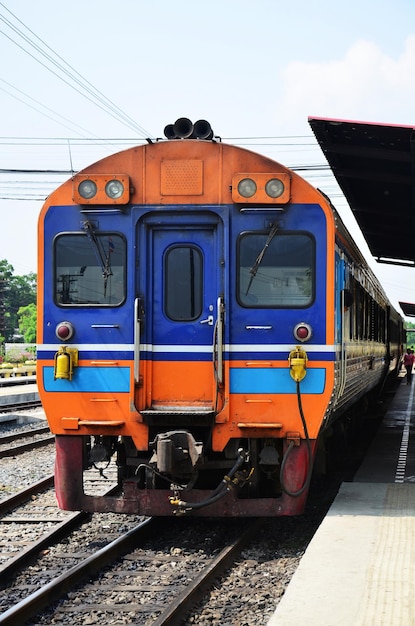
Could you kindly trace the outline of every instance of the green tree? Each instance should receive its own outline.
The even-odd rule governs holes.
[[[37,314],[36,305],[32,303],[26,306],[20,307],[18,311],[18,315],[19,327],[20,332],[23,336],[26,343],[36,343],[36,324]]]
[[[407,331],[406,336],[407,347],[409,347],[415,345],[415,323],[411,322],[406,322],[405,325]]]
[[[3,328],[0,329],[0,333],[4,336],[6,343],[11,341],[19,324],[18,319],[18,312],[20,308],[31,304],[36,305],[36,300],[37,282],[35,273],[19,276],[15,276],[13,266],[4,259],[0,261],[0,280],[2,280],[2,292],[1,297],[4,310],[4,315]]]
[[[10,331],[10,314],[8,308],[8,288],[11,277],[12,279],[14,268],[4,259],[0,261],[0,327],[0,333],[2,342],[7,341]]]

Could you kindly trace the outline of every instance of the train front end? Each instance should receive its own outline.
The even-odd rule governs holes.
[[[38,387],[51,431],[56,434],[56,490],[60,507],[73,510],[112,511],[150,515],[271,516],[300,514],[305,505],[317,439],[332,396],[334,381],[334,224],[331,210],[322,195],[296,174],[266,157],[213,140],[177,138],[127,150],[92,165],[57,189],[45,203],[39,221]],[[84,493],[83,474],[97,460],[114,461],[118,472],[118,494],[105,496]]]

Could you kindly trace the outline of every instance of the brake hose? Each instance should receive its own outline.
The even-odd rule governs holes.
[[[169,498],[171,505],[179,508],[175,511],[182,514],[187,511],[200,509],[213,503],[225,496],[233,488],[239,485],[249,478],[250,474],[246,477],[233,479],[237,471],[248,458],[248,454],[242,449],[238,449],[238,456],[234,465],[227,475],[222,480],[216,488],[205,500],[198,502],[189,502],[181,500],[175,496]]]

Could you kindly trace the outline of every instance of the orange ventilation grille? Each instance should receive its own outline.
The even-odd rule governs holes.
[[[166,160],[161,162],[161,193],[163,196],[180,195],[203,195],[203,160],[188,159],[186,160]]]

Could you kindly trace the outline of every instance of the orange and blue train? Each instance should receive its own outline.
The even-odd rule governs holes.
[[[296,173],[265,156],[225,143],[213,135],[209,122],[181,118],[165,128],[166,139],[151,141],[102,159],[73,176],[48,197],[39,218],[38,388],[50,428],[56,436],[56,493],[61,509],[117,512],[161,516],[270,516],[297,515],[304,510],[317,448],[353,404],[380,387],[388,376],[397,370],[401,354],[402,322],[327,197]],[[118,486],[113,494],[86,493],[83,474],[89,468],[111,462],[116,466]]]

